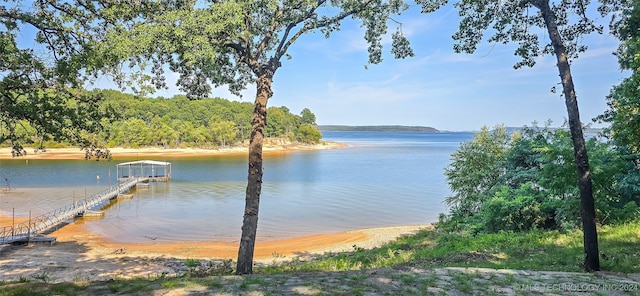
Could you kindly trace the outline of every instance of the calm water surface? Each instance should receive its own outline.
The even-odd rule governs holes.
[[[347,143],[349,147],[340,149],[265,155],[264,179],[260,209],[258,235],[260,239],[279,238],[373,227],[430,223],[436,220],[439,213],[447,211],[442,202],[449,192],[442,169],[450,162],[450,154],[458,148],[460,143],[472,138],[472,133],[388,133],[366,132],[324,132],[324,140]],[[216,156],[212,157],[153,159],[172,162],[172,180],[167,183],[152,183],[149,189],[139,189],[133,192],[135,198],[107,205],[105,218],[76,222],[113,240],[127,242],[145,242],[151,237],[166,241],[177,240],[237,240],[240,236],[246,186],[247,156]],[[115,182],[115,164],[133,159],[116,159],[110,162],[55,160],[18,160],[0,160],[0,183],[2,187],[11,186],[11,193],[0,193],[0,215],[10,215],[14,209],[17,216],[37,215],[69,204],[75,200],[99,191]]]

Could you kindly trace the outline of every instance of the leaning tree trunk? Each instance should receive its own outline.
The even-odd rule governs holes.
[[[262,185],[263,167],[262,149],[265,131],[267,116],[267,103],[272,94],[271,86],[273,74],[265,74],[258,77],[256,82],[257,86],[257,93],[254,105],[254,109],[252,121],[252,128],[249,147],[248,168],[248,180],[246,190],[246,196],[241,238],[239,249],[236,274],[240,275],[252,273],[254,249],[257,230],[259,206]]]
[[[566,50],[558,30],[554,15],[551,11],[548,0],[537,0],[532,3],[540,9],[546,25],[557,60],[557,64],[561,79],[569,121],[569,126],[573,143],[575,160],[578,176],[578,185],[580,196],[580,213],[582,222],[583,234],[583,243],[585,256],[584,261],[584,268],[587,272],[600,270],[597,233],[595,217],[595,205],[592,188],[592,179],[591,179],[587,152],[580,119],[579,114],[579,110]]]

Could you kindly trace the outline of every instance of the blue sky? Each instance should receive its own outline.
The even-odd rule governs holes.
[[[542,123],[550,119],[556,127],[564,122],[567,114],[561,91],[554,94],[549,90],[554,86],[561,90],[558,73],[553,55],[538,59],[536,67],[514,70],[513,66],[519,59],[513,53],[514,45],[482,43],[474,55],[453,53],[451,36],[456,30],[459,19],[455,10],[450,7],[429,15],[419,13],[415,6],[410,12],[397,18],[414,49],[415,57],[404,60],[394,60],[389,53],[390,37],[384,39],[386,44],[384,60],[381,64],[365,66],[367,62],[367,46],[363,38],[363,31],[356,23],[348,23],[328,40],[319,33],[304,36],[290,48],[291,60],[283,60],[282,66],[276,73],[273,86],[274,95],[269,102],[269,106],[286,106],[294,113],[298,113],[304,108],[308,108],[317,115],[317,124],[370,125],[409,125],[428,126],[451,131],[476,130],[485,125],[505,124],[509,126],[530,125],[534,120]],[[606,34],[586,37],[584,41],[590,49],[571,65],[583,123],[588,123],[607,108],[605,98],[612,86],[619,83],[627,74],[620,71],[613,53],[619,43],[613,36]],[[253,102],[256,87],[250,86],[239,99],[223,88],[216,89],[212,95],[234,100]],[[173,85],[167,90],[158,91],[155,95],[168,97],[180,92]],[[396,25],[390,22],[390,32],[394,31]],[[540,38],[545,41],[549,38],[545,35]],[[175,81],[175,77],[169,77],[168,81]],[[107,88],[99,83],[96,87]]]

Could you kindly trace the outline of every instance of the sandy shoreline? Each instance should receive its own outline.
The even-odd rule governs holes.
[[[186,259],[214,260],[237,259],[238,242],[202,241],[131,243],[115,242],[90,231],[80,223],[71,223],[51,233],[58,240],[54,245],[34,244],[26,246],[0,246],[0,281],[13,281],[22,278],[30,279],[46,273],[52,282],[73,281],[79,278],[96,280],[120,277],[134,277],[158,275],[162,273],[177,274],[176,265],[183,265]],[[415,233],[421,229],[430,228],[429,224],[354,230],[338,233],[321,234],[257,242],[254,256],[256,263],[265,264],[295,258],[305,259],[328,252],[350,251],[354,249],[354,245],[363,248],[371,248],[380,246],[401,236]],[[114,148],[110,149],[114,159],[127,158],[153,159],[160,157],[193,157],[219,155],[240,155],[249,153],[246,147],[212,149]],[[10,148],[0,148],[0,159],[84,159],[84,152],[78,148],[51,148],[45,152],[33,153],[33,148],[24,147],[28,155],[16,158],[12,157]],[[264,145],[264,153],[287,153],[295,151],[330,149],[346,147],[343,143],[326,142],[316,145],[295,145],[271,142]],[[11,226],[14,222],[12,217],[0,216],[0,226]],[[16,217],[15,224],[28,219],[24,217]]]
[[[89,231],[78,223],[71,223],[50,234],[58,240],[54,245],[34,243],[20,246],[6,245],[0,247],[0,281],[17,281],[22,278],[29,279],[47,276],[49,282],[72,282],[78,280],[107,280],[117,278],[127,278],[183,274],[187,268],[185,263],[186,259],[195,259],[219,264],[228,259],[235,260],[237,256],[238,242],[195,242],[191,241],[177,242],[126,243],[114,242]],[[362,248],[372,248],[380,246],[401,236],[413,234],[422,229],[431,229],[431,225],[410,225],[364,229],[328,234],[323,234],[268,241],[260,241],[256,243],[254,259],[257,264],[269,264],[294,258],[304,260],[329,252],[353,251],[355,246]],[[11,217],[3,217],[4,222]]]
[[[186,270],[185,260],[192,259],[220,262],[230,259],[236,261],[239,241],[182,241],[178,242],[154,241],[142,243],[113,241],[89,230],[81,219],[59,227],[47,236],[56,238],[56,244],[33,243],[29,245],[0,245],[0,281],[17,281],[22,278],[33,279],[45,273],[50,277],[49,282],[71,282],[78,279],[106,280],[116,278],[123,278],[157,276],[163,273],[170,275],[179,275]],[[381,246],[402,236],[413,234],[423,229],[432,229],[432,225],[406,225],[353,230],[336,233],[330,233],[257,241],[255,250],[254,259],[257,264],[270,264],[295,258],[304,260],[330,252],[354,251],[354,246],[368,249]],[[28,217],[0,216],[0,226],[9,226],[27,221]]]
[[[185,258],[236,259],[238,246],[238,241],[184,241],[178,242],[154,241],[142,243],[138,242],[120,242],[111,240],[89,230],[84,224],[88,223],[80,219],[62,226],[46,236],[55,237],[58,245],[66,243],[81,243],[97,254],[108,254],[118,250],[125,250],[128,255],[149,256],[172,256],[178,258]],[[276,257],[290,258],[319,253],[346,251],[352,250],[354,245],[364,248],[372,248],[393,240],[402,235],[412,234],[421,229],[427,229],[433,227],[429,225],[405,225],[352,230],[335,233],[328,233],[286,238],[260,239],[256,242],[255,259],[260,262],[271,261]],[[27,221],[28,217],[16,217],[0,216],[0,227]],[[0,263],[5,259],[0,251]]]
[[[231,147],[215,149],[183,148],[171,148],[167,149],[159,147],[129,148],[118,147],[110,148],[109,149],[114,159],[123,158],[129,158],[152,159],[155,157],[192,157],[222,155],[243,155],[248,154],[248,147],[236,146],[238,147]],[[27,154],[26,156],[12,157],[10,148],[0,148],[0,159],[84,159],[85,152],[78,147],[72,148],[47,148],[46,152],[34,152],[34,147],[25,147]],[[263,147],[264,153],[287,153],[297,151],[303,151],[333,149],[346,147],[346,144],[334,142],[323,142],[315,145],[282,143],[275,141],[266,141]]]

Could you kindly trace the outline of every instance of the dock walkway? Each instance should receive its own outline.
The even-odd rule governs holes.
[[[66,207],[57,209],[23,222],[15,226],[6,226],[0,228],[0,245],[23,241],[27,242],[37,235],[42,233],[63,222],[85,212],[87,210],[91,210],[98,207],[109,200],[114,199],[133,188],[138,184],[148,182],[150,178],[137,177],[133,177],[122,181],[101,192],[95,194],[85,199],[75,202],[71,205]]]

